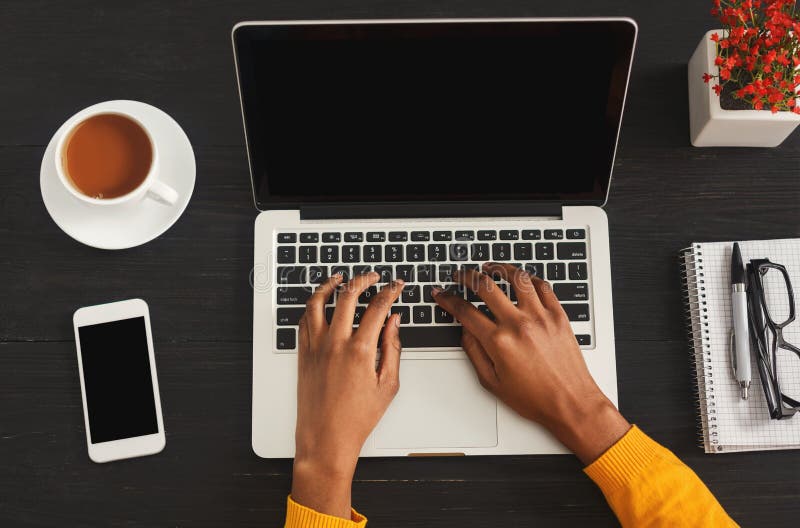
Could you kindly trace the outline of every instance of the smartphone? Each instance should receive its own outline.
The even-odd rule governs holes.
[[[82,308],[75,312],[73,319],[89,458],[98,463],[159,453],[165,447],[165,437],[148,306],[142,299],[133,299]]]

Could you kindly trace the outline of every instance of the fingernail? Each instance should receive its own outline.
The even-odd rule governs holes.
[[[400,319],[401,319],[399,315],[394,318],[394,325],[397,327],[401,326],[400,325]]]
[[[436,296],[443,292],[443,289],[437,286],[434,286],[431,290],[431,295],[435,297]]]
[[[403,286],[405,284],[404,280],[400,279],[395,279],[395,284],[399,286]]]

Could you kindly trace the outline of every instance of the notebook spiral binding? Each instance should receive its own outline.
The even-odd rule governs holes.
[[[706,452],[720,452],[723,448],[719,444],[717,426],[717,417],[714,390],[714,374],[711,359],[711,350],[708,313],[705,289],[705,276],[702,249],[699,244],[680,251],[682,291],[684,299],[687,330],[694,369],[694,387],[699,416],[698,431],[698,441]]]

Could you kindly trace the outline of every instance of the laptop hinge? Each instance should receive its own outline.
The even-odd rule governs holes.
[[[308,220],[331,219],[363,219],[388,218],[495,217],[526,216],[535,217],[561,217],[563,204],[555,202],[529,202],[418,202],[311,204],[305,205],[300,208],[301,219]]]

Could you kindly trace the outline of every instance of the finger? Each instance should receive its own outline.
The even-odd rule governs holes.
[[[475,369],[480,382],[488,390],[493,391],[496,386],[497,378],[494,365],[486,351],[476,336],[464,328],[462,335],[462,347],[466,353]]]
[[[520,308],[541,308],[542,306],[535,289],[530,274],[515,265],[504,263],[491,262],[484,264],[483,269],[491,275],[496,275],[509,283],[514,290],[517,298],[517,303]]]
[[[432,292],[435,302],[452,315],[467,329],[473,334],[477,336],[487,336],[496,329],[496,324],[478,310],[470,303],[460,297],[444,291],[438,288],[434,288]]]
[[[331,334],[335,337],[349,337],[352,333],[355,310],[358,298],[365,289],[377,282],[380,277],[378,273],[372,272],[357,276],[341,286],[338,294],[335,308],[331,323]]]
[[[548,310],[563,311],[560,303],[553,291],[552,286],[547,282],[539,278],[534,276],[532,280],[538,296],[543,306]]]
[[[306,303],[306,307],[305,318],[309,328],[309,331],[315,334],[321,330],[325,330],[328,326],[325,314],[325,305],[327,301],[333,294],[336,288],[341,282],[343,278],[341,274],[335,274],[318,286],[315,291]]]
[[[378,375],[379,385],[392,394],[392,396],[396,393],[399,388],[399,372],[400,366],[401,344],[399,331],[400,321],[400,314],[393,314],[389,319],[384,327],[382,334],[381,349],[381,359],[378,371]]]
[[[377,352],[377,342],[385,323],[390,309],[392,305],[398,298],[403,290],[404,282],[401,280],[396,280],[382,288],[380,292],[371,300],[365,312],[362,317],[354,339],[366,345],[374,345],[369,349]]]
[[[499,321],[508,320],[512,320],[519,316],[517,309],[494,280],[489,275],[470,269],[462,269],[457,272],[455,276],[455,280],[475,292],[484,302]]]
[[[307,315],[304,314],[301,318],[298,329],[298,361],[301,366],[305,360],[310,350],[309,323],[308,325]]]

